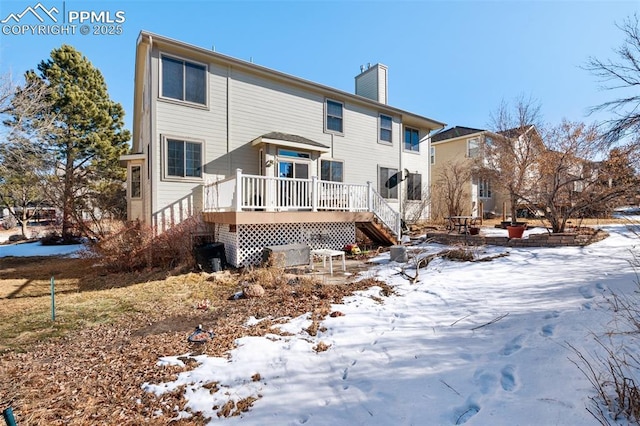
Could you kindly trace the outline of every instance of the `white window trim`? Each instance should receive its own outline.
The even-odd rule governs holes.
[[[324,132],[327,133],[343,136],[345,133],[346,122],[345,117],[345,112],[346,110],[344,102],[329,98],[325,98],[324,105]],[[330,129],[328,129],[328,101],[341,104],[342,108],[342,132]]]
[[[322,161],[328,161],[338,163],[342,163],[342,179],[341,183],[345,183],[345,161],[331,158],[319,158],[318,161],[318,173],[317,175],[320,180],[322,177]],[[337,182],[335,181],[329,181],[332,182]]]
[[[402,142],[403,152],[408,153],[419,155],[420,155],[420,145],[422,140],[420,136],[420,129],[410,126],[406,125],[408,126],[404,126],[402,134]],[[418,132],[418,139],[417,150],[411,150],[406,148],[406,142],[405,137],[407,129],[414,130]]]
[[[168,53],[160,52],[159,56],[158,71],[158,99],[170,103],[202,109],[209,109],[209,68],[208,64],[197,61],[191,59]],[[163,74],[162,57],[166,57],[203,66],[205,67],[205,104],[203,104],[167,97],[164,96],[162,92]]]
[[[405,179],[407,182],[406,189],[406,198],[407,202],[418,203],[418,202],[422,202],[424,197],[423,190],[423,185],[422,180],[423,174],[421,173],[409,173]],[[410,199],[409,196],[409,175],[415,175],[420,176],[420,181],[421,181],[420,185],[419,194],[420,198],[418,199]]]
[[[429,158],[430,165],[435,165],[436,163],[436,149],[435,147],[431,145],[430,148],[430,160]]]
[[[378,116],[378,142],[379,144],[388,145],[393,145],[393,138],[394,130],[393,132],[394,124],[393,117],[389,115],[380,113]],[[391,141],[386,141],[381,139],[380,137],[380,133],[382,128],[381,123],[382,125],[382,118],[383,116],[391,119]]]
[[[204,161],[206,149],[206,145],[204,139],[191,138],[182,136],[170,135],[161,135],[161,158],[162,180],[169,182],[190,182],[199,183],[204,182],[205,168],[205,163]],[[176,140],[193,143],[201,143],[201,177],[196,177],[186,176],[184,177],[168,175],[168,140]]]
[[[381,168],[391,169],[392,170],[396,170],[396,175],[399,171],[397,167],[378,165],[377,174],[377,183],[378,193],[383,197],[383,199],[393,202],[398,201],[399,199],[401,187],[401,182],[398,182],[396,186],[396,194],[397,194],[395,198],[387,198],[383,196],[382,196],[381,191],[382,193],[382,188],[380,187],[381,181],[380,183]]]
[[[477,136],[473,138],[467,139],[467,144],[466,157],[469,158],[475,158],[480,155],[480,140]],[[476,146],[477,151],[478,149],[478,153],[475,157],[470,155],[470,146],[472,142],[474,142],[475,140]]]
[[[487,179],[478,178],[477,188],[477,192],[478,198],[485,200],[487,200],[492,199],[493,195],[493,190],[491,186],[491,181]],[[485,192],[491,192],[491,195],[480,195],[480,190],[483,185],[481,184],[485,181],[487,185],[485,187]]]
[[[143,169],[143,163],[136,163],[134,164],[129,164],[128,170],[129,180],[128,178],[129,184],[129,198],[133,200],[139,200],[143,198],[143,175],[142,177]],[[139,180],[140,188],[140,196],[133,196],[133,184],[132,175],[133,177],[132,169],[137,166],[140,170]]]

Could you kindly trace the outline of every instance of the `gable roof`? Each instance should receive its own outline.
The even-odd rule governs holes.
[[[431,142],[437,142],[441,141],[460,137],[468,135],[485,131],[484,129],[478,129],[460,126],[456,126],[440,132],[436,134],[431,137]]]
[[[304,149],[325,152],[330,152],[330,147],[302,136],[278,132],[271,132],[260,136],[252,141],[252,146],[257,146],[261,144],[270,143],[297,149]]]

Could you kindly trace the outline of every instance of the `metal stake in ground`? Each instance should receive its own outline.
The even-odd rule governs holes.
[[[53,276],[52,276],[50,281],[51,283],[51,315],[52,321],[55,321],[55,280]]]

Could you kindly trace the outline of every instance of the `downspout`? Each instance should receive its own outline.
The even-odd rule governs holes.
[[[230,110],[230,102],[231,90],[230,86],[231,82],[231,65],[228,65],[227,68],[226,97],[227,97],[226,101],[226,150],[227,156],[228,170],[227,175],[230,176],[232,172],[231,167],[232,165],[230,151],[230,134],[231,128],[230,121],[231,117]]]
[[[153,78],[153,67],[149,66],[148,74],[149,82],[149,91],[148,96],[151,98],[149,104],[149,136],[151,140],[148,142],[147,165],[147,169],[149,184],[149,197],[148,212],[145,211],[147,207],[143,200],[143,216],[148,216],[148,224],[153,226],[153,215],[152,213],[154,209],[153,205],[154,203],[153,180],[154,166],[151,153],[154,143],[156,135],[153,122],[155,115],[155,104],[157,97],[152,96],[154,89],[152,86]],[[149,65],[152,62],[150,56],[152,53],[153,39],[151,35],[149,35],[149,47],[146,55],[149,60]]]
[[[404,178],[404,173],[402,165],[403,149],[403,130],[404,125],[401,125],[399,135],[399,156],[398,171],[400,179],[398,179],[398,199],[399,207],[400,219],[402,222],[404,215],[403,196]],[[401,240],[401,235],[398,235],[398,239]]]

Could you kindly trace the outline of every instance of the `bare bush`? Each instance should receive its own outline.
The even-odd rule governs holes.
[[[136,222],[124,223],[120,229],[90,245],[87,256],[99,258],[103,266],[110,272],[130,272],[147,268],[155,268],[172,269],[183,266],[195,266],[195,260],[193,248],[193,236],[199,229],[199,222],[194,218],[190,218],[162,233],[157,236],[152,227]]]

